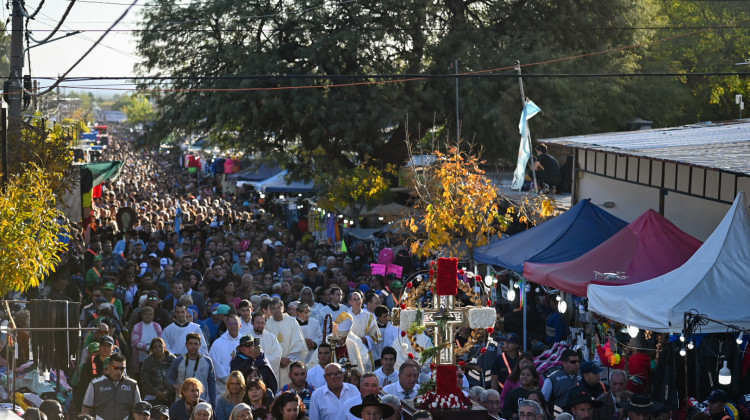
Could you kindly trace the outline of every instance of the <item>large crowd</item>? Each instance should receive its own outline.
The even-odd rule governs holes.
[[[98,419],[176,420],[321,419],[402,419],[404,400],[412,400],[432,375],[430,363],[417,364],[413,342],[403,339],[403,331],[391,323],[391,312],[404,285],[396,276],[372,275],[370,263],[377,261],[376,252],[365,244],[346,252],[311,233],[304,207],[301,217],[290,218],[278,211],[287,208],[253,193],[224,194],[216,177],[188,172],[174,153],[134,149],[129,141],[113,141],[103,159],[124,161],[119,177],[103,184],[94,198],[92,225],[88,228],[71,222],[72,241],[57,274],[49,279],[46,299],[82,302],[80,325],[84,330],[78,368],[69,374],[74,396],[66,406],[69,417],[93,416]],[[499,307],[504,322],[479,337],[475,348],[457,365],[457,383],[466,395],[496,418],[548,420],[561,416],[581,420],[672,418],[670,408],[653,401],[648,385],[651,369],[648,351],[636,351],[628,369],[612,369],[603,381],[601,364],[582,360],[580,351],[554,344],[569,339],[567,321],[541,305],[529,313],[534,353],[524,351],[518,324],[520,311]],[[727,397],[717,390],[710,415],[717,420],[724,420]],[[424,349],[433,346],[428,334],[419,334],[415,339]],[[383,245],[398,253],[404,245],[391,238]],[[456,334],[460,344],[466,343],[471,332],[467,327]],[[411,258],[405,276],[425,262]],[[123,209],[129,209],[130,225],[121,229]],[[641,349],[645,346],[636,341],[632,348]]]

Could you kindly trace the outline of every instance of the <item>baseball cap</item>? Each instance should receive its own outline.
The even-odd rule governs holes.
[[[155,420],[161,420],[162,417],[167,417],[165,418],[169,419],[169,408],[163,405],[157,405],[152,408],[150,414],[151,418]]]
[[[351,257],[346,257],[345,259],[344,257],[343,263],[353,263],[353,261]]]
[[[307,269],[317,269],[318,267],[316,263],[310,263],[307,265]]]
[[[391,287],[394,288],[401,288],[403,287],[403,283],[402,282],[398,280],[395,280],[391,282]]]
[[[140,401],[134,405],[133,412],[135,414],[148,414],[150,417],[151,413],[152,405],[149,403],[145,401]]]
[[[588,373],[592,373],[596,374],[600,373],[603,369],[603,368],[599,366],[599,364],[593,361],[586,361],[581,364],[580,372],[581,374]]]
[[[167,258],[162,258],[160,261],[160,265],[163,267],[169,265],[169,259]]]
[[[283,246],[283,243],[282,242],[277,240],[273,244],[274,247],[279,246]]]
[[[98,352],[100,348],[100,346],[98,342],[92,342],[87,346],[87,350],[89,354],[91,353]]]
[[[713,389],[710,393],[707,398],[708,403],[721,401],[722,402],[726,402],[728,398],[726,392],[720,389]]]
[[[108,283],[104,283],[102,287],[104,289],[110,290],[114,290],[114,284],[110,282],[106,282]]]
[[[213,312],[214,315],[228,315],[230,312],[230,308],[228,305],[222,304],[216,308]]]
[[[98,255],[93,258],[93,261],[103,261],[103,257],[100,255]]]
[[[508,342],[520,345],[522,345],[522,340],[518,333],[510,332],[505,337],[505,341]]]
[[[115,345],[114,344],[114,339],[109,335],[105,335],[100,338],[99,343],[100,345],[105,344]]]
[[[266,245],[272,245],[273,243],[274,242],[270,239],[265,239],[262,243]]]
[[[250,335],[248,334],[241,337],[239,342],[239,346],[243,346],[249,343],[254,343],[254,338]]]

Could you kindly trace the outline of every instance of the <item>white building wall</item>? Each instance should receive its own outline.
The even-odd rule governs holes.
[[[576,201],[591,198],[592,204],[602,206],[606,202],[611,202],[615,204],[613,208],[603,208],[608,212],[628,222],[633,221],[648,209],[659,210],[659,193],[658,189],[638,185],[587,173],[581,173],[579,181]]]

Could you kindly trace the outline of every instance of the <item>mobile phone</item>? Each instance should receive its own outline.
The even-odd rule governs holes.
[[[260,339],[258,338],[254,338],[254,346],[256,347],[260,346]]]

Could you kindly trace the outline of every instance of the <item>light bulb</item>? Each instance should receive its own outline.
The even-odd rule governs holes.
[[[493,285],[498,283],[498,282],[497,278],[493,278],[492,282],[493,284]]]
[[[484,281],[485,285],[489,287],[493,284],[493,276],[492,276],[488,274],[488,275],[485,276]]]
[[[681,334],[679,338],[680,342],[685,342],[685,338],[684,334]]]
[[[639,332],[639,328],[635,326],[628,326],[627,331],[628,329],[628,334],[629,334],[631,338],[636,338]]]
[[[540,293],[540,288],[538,287],[536,287],[535,291],[536,293]]]
[[[258,196],[262,199],[263,199],[265,198],[265,194],[262,193]]]
[[[519,283],[517,282],[513,284],[514,288],[518,289],[519,287]]]
[[[510,289],[507,294],[508,300],[512,302],[513,301],[515,300],[516,294],[514,290],[512,289]]]
[[[744,331],[741,331],[739,335],[736,340],[737,344],[740,345],[743,343],[744,339]]]
[[[686,353],[687,353],[685,348],[683,347],[682,346],[679,352],[680,356],[684,357],[685,355],[686,357]]]
[[[525,292],[528,293],[531,291],[531,288],[530,284],[527,283],[525,286]]]
[[[695,346],[693,340],[691,340],[687,345],[688,350],[693,350]]]
[[[579,313],[584,314],[586,312],[585,309],[584,305],[582,303],[580,304],[579,305]]]
[[[280,195],[279,198],[280,199],[282,200],[286,197],[284,195]]]
[[[565,313],[567,309],[567,303],[563,300],[561,300],[558,304],[558,309],[560,313]]]
[[[556,296],[556,301],[560,302],[561,300],[561,296],[557,295],[559,296]]]
[[[731,382],[731,372],[727,365],[726,359],[723,363],[723,367],[720,369],[719,374],[719,384],[724,385],[729,385]]]

